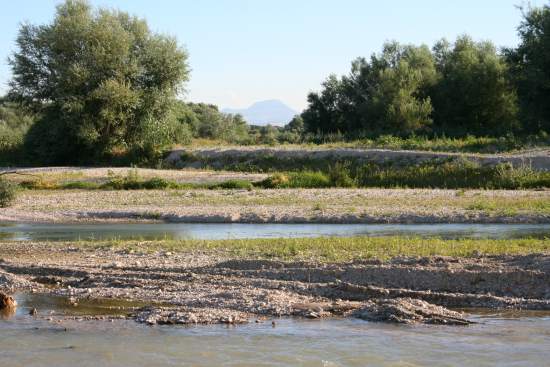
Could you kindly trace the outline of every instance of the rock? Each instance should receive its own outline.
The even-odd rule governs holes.
[[[437,324],[456,325],[468,325],[474,323],[464,318],[462,314],[421,300],[409,298],[397,298],[395,299],[382,299],[374,301],[368,301],[364,307],[355,311],[354,316],[369,321],[381,321],[410,324],[415,323]]]
[[[29,312],[29,315],[34,316],[35,316],[39,313],[38,312],[36,308],[32,308]]]
[[[1,292],[0,293],[0,310],[5,309],[16,308],[17,304],[17,303],[13,297]]]

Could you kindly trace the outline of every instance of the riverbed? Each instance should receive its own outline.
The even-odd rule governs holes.
[[[538,254],[458,257],[397,258],[386,261],[365,258],[347,262],[286,261],[205,249],[154,249],[155,239],[225,239],[338,236],[400,236],[455,238],[550,238],[550,228],[546,225],[498,225],[452,224],[420,225],[226,224],[138,223],[55,224],[19,223],[1,225],[0,285],[14,294],[19,305],[15,314],[6,314],[0,321],[0,365],[19,366],[178,366],[182,365],[205,366],[412,366],[435,365],[458,366],[542,366],[550,359],[550,309],[548,295],[550,257],[547,252]],[[385,323],[366,321],[341,310],[373,306],[369,302],[378,299],[385,301],[411,298],[450,308],[482,305],[485,309],[465,309],[464,318],[475,323],[465,326]],[[115,246],[90,247],[76,240],[138,239],[150,240],[133,244],[130,248]],[[29,313],[34,307],[38,310],[33,317]]]

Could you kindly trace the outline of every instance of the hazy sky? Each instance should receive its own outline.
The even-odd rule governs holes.
[[[406,43],[426,43],[430,45],[442,36],[453,40],[459,34],[468,33],[477,39],[490,39],[500,46],[512,46],[517,44],[516,28],[522,16],[516,6],[522,0],[467,0],[453,1],[429,0],[234,0],[92,0],[92,4],[120,9],[146,18],[152,30],[173,35],[189,50],[192,74],[186,99],[214,103],[222,107],[245,107],[256,101],[268,99],[279,99],[298,110],[305,108],[307,92],[320,89],[320,84],[330,73],[347,74],[352,59],[379,51],[384,41],[393,39]],[[58,0],[4,0],[0,14],[0,93],[5,91],[10,75],[7,58],[14,48],[14,42],[20,22],[45,23],[51,20]],[[549,1],[532,0],[530,4],[541,5]]]

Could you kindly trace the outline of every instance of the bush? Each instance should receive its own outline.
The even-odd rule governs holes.
[[[277,188],[288,187],[290,179],[289,179],[288,175],[280,173],[273,174],[275,175],[270,176],[258,184],[261,187],[270,189]]]
[[[309,171],[305,171],[301,172],[293,172],[286,174],[275,174],[260,182],[258,185],[264,188],[322,188],[331,187],[331,179],[324,173],[319,171],[315,172]]]
[[[253,189],[253,185],[250,181],[244,180],[239,180],[233,179],[235,180],[230,180],[211,186],[211,188],[216,189],[216,188],[225,189],[242,189],[251,190]]]
[[[335,187],[352,187],[356,186],[356,182],[351,176],[350,165],[346,163],[336,162],[333,166],[329,167],[328,174],[330,181],[331,185]]]
[[[15,185],[8,181],[0,177],[0,206],[1,208],[5,208],[11,205],[14,201],[16,197],[16,189]]]

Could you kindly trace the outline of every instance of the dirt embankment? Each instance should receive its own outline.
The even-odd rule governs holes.
[[[71,297],[75,300],[106,297],[142,301],[151,305],[130,316],[138,321],[151,324],[162,323],[192,324],[199,323],[236,323],[281,316],[301,316],[311,318],[335,316],[350,316],[377,321],[441,323],[446,324],[468,324],[466,316],[446,308],[482,307],[550,310],[550,255],[509,256],[466,258],[400,258],[387,262],[373,260],[344,263],[285,262],[272,260],[228,259],[221,253],[205,252],[183,253],[160,252],[151,254],[134,250],[86,249],[67,245],[3,243],[0,257],[0,291],[29,291],[50,293]]]
[[[521,153],[507,154],[481,154],[453,153],[422,151],[369,149],[334,148],[330,149],[270,148],[246,147],[234,147],[232,148],[207,148],[174,150],[166,157],[166,162],[172,165],[181,167],[190,166],[200,167],[199,161],[204,161],[215,167],[223,167],[225,163],[234,160],[243,161],[256,160],[260,157],[271,157],[281,160],[298,160],[343,161],[347,160],[372,162],[380,164],[391,162],[404,164],[416,164],[429,161],[455,159],[462,158],[485,165],[492,166],[509,161],[514,167],[529,166],[536,170],[550,170],[550,150],[540,149]]]

